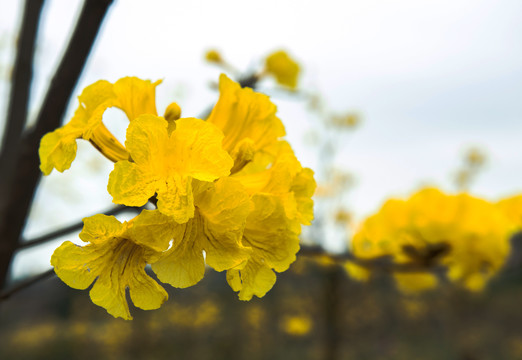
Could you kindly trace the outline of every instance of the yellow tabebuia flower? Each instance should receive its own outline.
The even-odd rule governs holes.
[[[265,71],[275,76],[277,83],[288,87],[292,89],[296,89],[298,77],[300,70],[298,63],[293,60],[285,51],[280,50],[273,53],[266,58],[265,63]]]
[[[241,88],[239,84],[231,80],[225,75],[221,73],[219,85],[220,96],[207,121],[217,126],[224,133],[223,148],[234,158],[234,166],[232,173],[239,171],[249,162],[253,160],[254,156],[258,153],[273,154],[273,147],[285,134],[285,130],[281,121],[276,115],[277,108],[266,95],[255,92],[249,88]]]
[[[401,290],[414,292],[435,287],[438,282],[437,277],[429,270],[432,265],[440,265],[447,268],[447,278],[471,290],[481,290],[486,283],[502,266],[509,250],[509,237],[513,230],[511,221],[494,205],[484,200],[473,197],[467,194],[447,195],[436,189],[429,188],[420,191],[407,200],[388,200],[378,214],[368,217],[352,240],[352,251],[358,258],[367,259],[388,255],[398,264],[410,264],[418,266],[419,270],[415,272],[394,274]],[[354,277],[363,279],[369,275],[372,269],[362,269],[353,263],[347,269]]]
[[[213,183],[194,181],[194,202],[196,209],[194,217],[187,222],[181,224],[157,211],[148,212],[153,222],[163,223],[170,233],[173,240],[172,247],[162,255],[160,259],[152,264],[152,268],[162,282],[181,288],[192,286],[203,278],[205,270],[205,263],[217,271],[223,271],[235,267],[240,267],[249,257],[251,250],[245,247],[241,240],[247,217],[250,213],[252,204],[247,193],[238,181],[230,178],[223,178]]]
[[[168,133],[169,124],[165,119],[152,115],[142,115],[129,124],[125,145],[131,156],[133,162],[125,160],[117,162],[109,177],[108,190],[112,196],[115,203],[131,206],[143,206],[156,192],[158,200],[157,206],[162,213],[173,218],[177,223],[184,223],[194,216],[194,202],[192,190],[192,179],[204,181],[212,181],[229,174],[233,161],[227,153],[221,146],[223,135],[219,129],[213,125],[195,118],[183,118],[175,121],[175,129]]]
[[[309,225],[313,218],[313,195],[316,186],[312,170],[301,167],[289,144],[279,139],[286,134],[283,125],[276,115],[276,107],[266,96],[244,88],[221,74],[220,81],[220,98],[206,122],[195,118],[181,118],[181,108],[175,103],[168,106],[163,117],[157,116],[154,97],[156,83],[132,78],[119,79],[114,85],[103,80],[86,88],[80,97],[80,106],[70,123],[43,138],[40,149],[43,173],[49,174],[53,168],[62,171],[69,167],[75,156],[77,138],[87,139],[105,155],[115,162],[107,187],[115,203],[131,206],[143,206],[156,195],[158,210],[144,210],[135,218],[128,222],[121,223],[113,217],[98,215],[84,219],[85,225],[80,237],[87,245],[81,247],[67,241],[55,251],[51,261],[59,277],[71,287],[85,289],[95,282],[90,293],[93,302],[105,308],[115,317],[131,318],[125,293],[128,287],[133,304],[143,309],[157,309],[167,298],[166,291],[145,273],[144,268],[149,263],[160,281],[181,288],[191,286],[203,279],[206,264],[218,271],[227,271],[227,280],[243,301],[255,296],[262,297],[276,282],[275,272],[284,272],[297,257],[301,225]],[[103,112],[112,105],[122,109],[130,119],[124,148],[109,132],[102,122]]]
[[[125,112],[130,121],[142,114],[157,114],[155,102],[155,88],[161,81],[152,82],[148,80],[142,80],[135,77],[125,77],[113,84],[105,80],[101,80],[85,88],[82,94],[78,97],[79,105],[71,121],[62,127],[44,136],[40,142],[39,154],[41,163],[40,168],[44,175],[50,174],[53,169],[63,172],[68,169],[75,158],[77,149],[76,140],[82,138],[91,142],[106,156],[113,161],[128,159],[128,153],[114,136],[109,133],[102,121],[105,110],[111,107],[116,107]]]
[[[251,248],[253,252],[245,265],[227,271],[227,280],[232,289],[239,292],[239,300],[249,300],[254,296],[263,297],[275,284],[276,276],[273,270],[280,272],[287,270],[291,263],[295,261],[299,246],[299,234],[292,225],[287,217],[283,203],[278,196],[267,194],[257,194],[252,197],[254,209],[248,216],[243,236],[243,244]]]
[[[154,280],[146,274],[145,269],[146,264],[157,260],[162,251],[166,250],[169,245],[169,237],[159,228],[150,229],[152,225],[142,222],[139,215],[132,223],[120,223],[114,216],[97,215],[84,219],[84,227],[80,235],[80,239],[90,244],[81,247],[67,241],[54,251],[51,262],[59,278],[72,288],[79,289],[85,289],[95,282],[89,293],[93,303],[105,308],[113,317],[121,317],[125,319],[132,319],[126,298],[126,289],[129,289],[131,299],[134,305],[145,310],[157,309],[168,297],[166,291]],[[144,233],[155,233],[155,238],[140,236]]]
[[[305,225],[310,225],[313,218],[313,201],[311,198],[315,191],[316,183],[313,177],[313,171],[308,168],[303,168],[297,159],[290,146],[286,141],[280,141],[272,147],[275,153],[276,158],[271,164],[266,164],[266,157],[260,155],[250,163],[241,171],[232,176],[239,180],[246,188],[250,194],[263,193],[267,193],[280,196],[285,208],[286,213],[288,218],[295,221],[296,226]]]
[[[242,243],[252,249],[252,255],[242,269],[233,269],[228,271],[227,278],[232,288],[238,292],[240,300],[250,300],[254,294],[259,297],[263,296],[272,288],[277,278],[273,271],[281,272],[287,270],[290,264],[296,259],[295,255],[299,249],[299,235],[301,231],[301,224],[309,225],[313,218],[313,202],[311,198],[315,190],[316,184],[313,178],[313,173],[310,169],[302,168],[287,142],[279,142],[277,158],[270,167],[259,166],[256,160],[247,165],[243,170],[233,176],[243,184],[252,197],[255,207],[247,219]],[[263,165],[265,161],[263,157],[259,162]]]

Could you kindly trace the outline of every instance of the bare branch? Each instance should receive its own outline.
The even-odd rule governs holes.
[[[5,130],[2,141],[2,153],[0,158],[0,162],[6,161],[9,157],[8,150],[19,141],[27,120],[28,107],[31,83],[33,71],[33,61],[35,49],[35,42],[40,19],[41,12],[44,4],[44,0],[26,0],[22,20],[17,46],[17,50],[12,77],[9,101],[6,118]]]
[[[55,129],[61,124],[65,111],[73,90],[83,69],[88,56],[112,0],[86,0],[64,55],[53,77],[37,117],[36,125],[26,133],[14,149],[9,149],[10,156],[14,157],[14,161],[10,161],[11,166],[0,168],[1,177],[0,184],[0,289],[4,286],[8,271],[30,208],[34,194],[40,178],[38,148],[41,137],[46,133]]]
[[[299,255],[316,257],[321,256],[326,256],[336,263],[352,262],[357,265],[371,270],[375,270],[388,273],[407,273],[432,272],[438,273],[445,270],[443,266],[431,263],[410,262],[406,263],[395,263],[391,256],[383,256],[372,258],[362,258],[356,257],[353,253],[347,252],[340,254],[330,254],[326,252],[320,246],[306,246],[302,245]]]
[[[40,281],[51,277],[55,274],[54,269],[50,269],[40,274],[23,281],[15,285],[9,289],[0,293],[0,302],[7,299],[14,294]]]

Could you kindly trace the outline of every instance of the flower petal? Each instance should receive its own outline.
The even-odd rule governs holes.
[[[173,168],[180,172],[202,181],[213,181],[220,177],[229,175],[230,169],[233,165],[233,161],[226,151],[222,148],[223,135],[221,131],[215,126],[207,122],[193,118],[183,118],[176,121],[176,130],[171,133],[169,147],[170,159],[173,164]]]
[[[257,194],[252,197],[255,207],[253,211],[249,214],[243,236],[243,244],[253,249],[251,255],[246,264],[229,272],[229,283],[234,287],[238,287],[239,282],[236,278],[238,269],[241,283],[240,299],[249,300],[253,295],[263,296],[272,286],[275,281],[275,275],[271,269],[280,272],[287,270],[290,264],[297,259],[295,255],[299,249],[299,238],[286,215],[283,203],[279,197],[268,194]]]
[[[205,270],[204,260],[201,248],[197,242],[198,230],[200,223],[200,218],[196,217],[184,224],[177,224],[174,233],[174,239],[172,248],[166,252],[164,256],[158,261],[151,265],[153,270],[156,274],[161,282],[167,283],[175,287],[184,288],[194,285],[203,278]]]
[[[246,220],[251,208],[251,203],[247,193],[238,181],[230,178],[222,178],[215,183],[213,187],[199,194],[195,200],[199,212],[202,218],[202,226],[198,239],[206,254],[206,263],[217,271],[228,270],[243,263],[249,257],[249,250],[240,244]]]
[[[133,220],[129,233],[133,241],[138,244],[151,249],[157,252],[162,252],[168,249],[173,234],[176,230],[176,225],[171,217],[167,216],[156,210],[144,210]]]
[[[304,225],[310,225],[314,217],[313,207],[314,203],[312,197],[315,191],[317,185],[314,179],[314,172],[308,168],[303,168],[294,179],[290,190],[294,193],[297,205],[298,221]]]
[[[55,169],[62,172],[70,168],[71,165],[75,158],[77,149],[76,139],[81,135],[81,132],[75,131],[69,132],[64,128],[60,128],[43,136],[41,140],[39,149],[40,165],[40,169],[44,175],[48,175]]]
[[[104,242],[108,238],[121,236],[125,230],[125,226],[113,216],[109,216],[102,214],[98,214],[83,219],[84,226],[79,236],[82,241],[97,244]]]
[[[159,210],[166,215],[173,217],[175,221],[181,224],[186,222],[194,216],[194,202],[192,190],[192,179],[186,176],[176,175],[169,177],[165,183],[158,181],[159,186],[157,191],[158,195],[158,201],[157,205]]]
[[[58,277],[69,286],[75,289],[83,290],[90,286],[99,274],[99,269],[92,269],[87,265],[101,256],[93,247],[81,247],[76,245],[69,241],[67,241],[55,250],[51,258],[51,265],[53,266]]]
[[[152,115],[141,115],[130,123],[127,132],[125,146],[130,153],[133,161],[146,171],[155,172],[158,177],[166,176],[167,164],[165,164],[167,153],[167,145],[168,137],[167,130],[168,122],[164,119],[160,117]]]
[[[150,114],[157,115],[155,99],[155,88],[163,81],[159,80],[153,83],[149,80],[143,80],[136,77],[125,77],[118,80],[114,85],[114,93],[116,94],[118,101],[117,107],[124,111],[130,121],[132,121],[142,114]]]
[[[52,132],[45,135],[42,139],[40,145],[39,154],[41,163],[40,167],[44,175],[49,175],[54,167],[61,172],[70,168],[72,162],[75,158],[77,149],[76,140],[78,138],[90,139],[94,131],[102,122],[103,112],[109,107],[114,105],[116,100],[114,92],[112,90],[112,84],[104,80],[100,80],[93,84],[86,87],[78,98],[79,105],[71,121],[62,127]]]
[[[130,206],[142,206],[146,204],[149,198],[155,194],[156,186],[154,180],[150,178],[149,174],[144,173],[136,164],[128,161],[119,161],[114,165],[114,169],[110,174],[107,189],[113,198],[114,203]]]
[[[248,261],[245,267],[240,270],[234,269],[227,271],[227,281],[234,291],[239,291],[238,295],[240,300],[249,301],[253,296],[262,297],[272,288],[276,281],[276,276],[273,270],[265,264],[260,263],[254,259]]]

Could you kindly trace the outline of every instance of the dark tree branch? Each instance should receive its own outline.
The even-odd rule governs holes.
[[[29,240],[20,240],[17,250],[21,250],[43,244],[53,240],[57,238],[82,229],[84,224],[82,220],[57,230]],[[128,212],[138,213],[143,209],[139,207],[134,207],[118,206],[102,213],[108,215],[116,215],[121,213]]]
[[[357,265],[371,270],[375,270],[387,273],[411,273],[430,272],[438,274],[446,271],[444,266],[428,262],[424,263],[414,261],[406,263],[395,263],[391,256],[383,256],[365,259],[357,257],[353,253],[347,252],[340,254],[328,254],[320,246],[306,246],[302,245],[298,255],[311,256],[327,256],[335,262],[351,262]]]
[[[50,269],[40,274],[23,281],[4,291],[0,295],[0,302],[7,299],[14,294],[40,281],[51,277],[55,274],[54,269]]]
[[[4,287],[10,265],[22,231],[25,225],[29,209],[37,186],[41,176],[39,168],[38,148],[41,137],[46,133],[58,127],[61,123],[72,92],[77,83],[106,13],[113,0],[86,0],[64,55],[53,77],[37,117],[36,125],[23,136],[19,144],[11,156],[15,157],[14,165],[10,168],[1,169],[2,179],[0,189],[0,289]]]
[[[26,123],[27,119],[28,108],[33,69],[33,61],[35,49],[35,43],[42,9],[44,4],[44,0],[26,0],[23,15],[22,22],[17,45],[17,50],[11,83],[11,87],[6,119],[5,129],[2,141],[2,153],[0,158],[0,162],[3,162],[10,158],[9,151],[19,140]]]

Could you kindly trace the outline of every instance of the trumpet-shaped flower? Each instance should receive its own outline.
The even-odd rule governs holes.
[[[300,69],[298,64],[284,51],[280,50],[273,53],[266,58],[265,63],[265,68],[267,72],[275,76],[277,82],[281,85],[289,87],[291,89],[295,89],[297,85],[297,82]]]
[[[278,147],[278,155],[273,164],[267,168],[264,164],[264,158],[249,164],[240,172],[232,176],[243,184],[252,197],[255,207],[247,219],[242,243],[252,249],[252,255],[242,269],[233,269],[228,271],[227,276],[230,285],[235,291],[239,291],[239,299],[244,300],[250,300],[254,294],[259,297],[264,296],[272,287],[277,279],[273,270],[280,272],[285,271],[295,259],[295,255],[299,249],[299,235],[301,231],[301,224],[309,225],[313,217],[313,202],[311,198],[315,190],[316,184],[313,178],[313,172],[308,168],[303,169],[293,153],[289,145],[285,142],[279,142]]]
[[[276,195],[280,197],[284,205],[286,214],[289,219],[294,220],[298,227],[302,224],[305,225],[310,225],[313,218],[313,201],[311,198],[315,191],[316,183],[313,177],[313,171],[308,168],[303,168],[295,156],[289,144],[284,141],[280,141],[273,146],[276,157],[274,161],[267,165],[267,157],[259,156],[250,163],[241,171],[233,175],[234,178],[240,180],[250,194],[265,193]]]
[[[134,305],[145,310],[157,309],[168,297],[167,293],[159,284],[146,274],[145,269],[146,264],[155,261],[162,252],[169,247],[169,237],[162,233],[161,229],[150,229],[150,224],[144,223],[139,215],[133,223],[120,223],[114,216],[96,215],[84,219],[84,227],[80,235],[80,239],[88,244],[82,247],[67,241],[54,251],[51,261],[59,278],[72,288],[79,289],[85,289],[95,282],[90,292],[90,297],[94,303],[104,308],[115,317],[121,317],[125,319],[132,319],[126,298],[126,289],[129,289],[130,297]],[[155,236],[151,238],[146,238],[139,236],[145,232],[155,232]]]
[[[420,271],[413,273],[396,273],[395,276],[402,290],[417,291],[432,288],[437,284],[437,278],[429,271],[433,265],[442,265],[448,269],[447,275],[449,279],[462,285],[471,290],[481,290],[486,283],[501,267],[508,253],[509,247],[509,236],[512,231],[512,224],[499,209],[492,204],[466,194],[454,195],[447,195],[435,189],[424,189],[406,201],[390,200],[383,207],[379,213],[367,219],[352,240],[352,248],[355,256],[366,259],[386,255],[391,256],[396,263],[417,265]],[[370,271],[351,264],[346,269],[357,278],[363,279],[369,276]]]
[[[172,247],[162,255],[160,259],[151,265],[160,280],[175,287],[184,288],[194,285],[204,277],[205,263],[217,271],[222,271],[241,266],[248,258],[251,251],[242,244],[241,240],[247,217],[250,213],[252,204],[247,193],[238,181],[227,177],[220,179],[214,183],[205,183],[194,180],[194,201],[196,209],[194,217],[185,223],[179,223],[157,211],[148,212],[151,221],[164,224],[167,228],[173,239]]]
[[[158,209],[167,216],[172,216],[177,223],[184,223],[194,216],[194,200],[192,190],[192,179],[204,181],[213,181],[223,176],[227,176],[233,163],[229,155],[222,148],[221,143],[224,136],[219,129],[213,125],[198,119],[186,118],[176,120],[175,129],[168,133],[169,124],[165,119],[152,115],[142,115],[130,123],[125,144],[133,161],[126,160],[117,162],[109,177],[108,190],[113,197],[115,203],[131,206],[143,206],[156,192],[158,200]]]
[[[142,114],[157,114],[155,102],[155,88],[161,81],[152,82],[148,80],[143,80],[133,77],[125,77],[113,84],[105,80],[101,80],[85,88],[79,98],[79,106],[70,122],[54,131],[45,135],[40,142],[39,154],[41,163],[40,168],[44,175],[50,174],[53,169],[63,172],[68,169],[75,158],[77,149],[76,140],[81,138],[89,141],[107,157],[113,161],[128,159],[128,153],[115,137],[108,131],[102,121],[103,114],[109,107],[116,107],[125,112],[130,121]]]
[[[287,270],[291,263],[295,261],[299,246],[299,234],[291,224],[286,215],[284,205],[280,198],[274,195],[266,194],[255,194],[252,198],[254,209],[248,216],[243,236],[243,244],[251,248],[253,252],[245,265],[227,271],[227,280],[232,289],[239,292],[239,300],[249,300],[255,295],[262,298],[275,284],[276,276],[273,270],[280,272]]]
[[[215,125],[224,133],[223,148],[228,151],[234,160],[234,166],[231,173],[239,171],[248,163],[253,160],[254,156],[258,153],[273,154],[273,147],[277,142],[279,138],[285,135],[284,125],[276,115],[276,107],[267,96],[256,92],[249,88],[241,88],[239,84],[229,79],[226,75],[221,74],[219,84],[220,96],[207,121]]]

